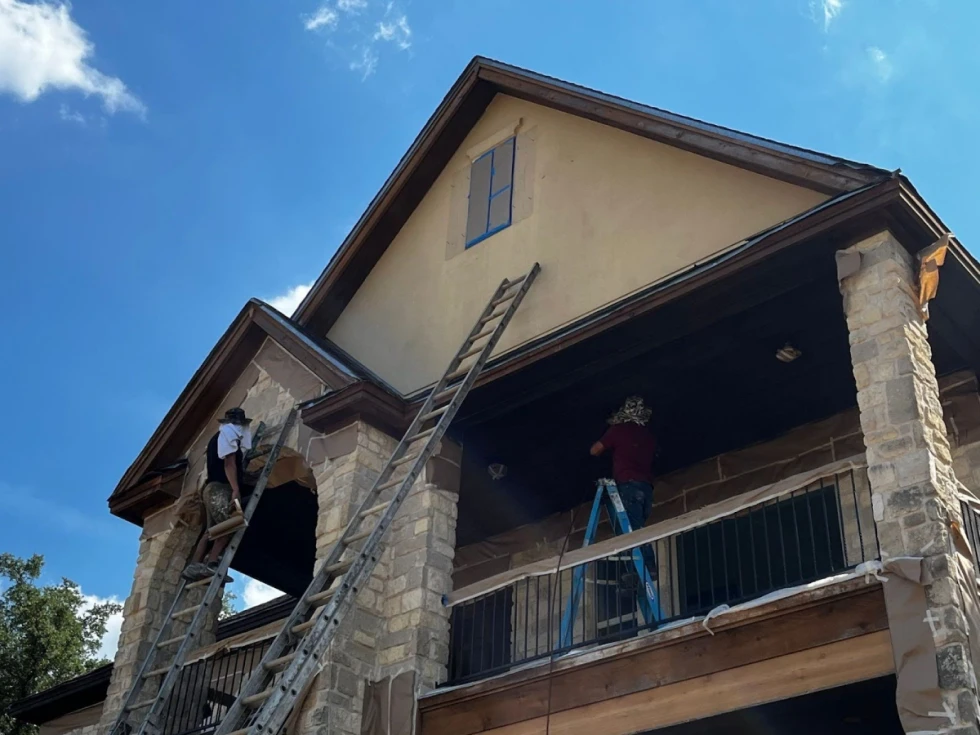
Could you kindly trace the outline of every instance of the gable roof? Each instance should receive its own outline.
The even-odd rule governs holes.
[[[143,449],[121,479],[109,499],[110,511],[137,523],[161,483],[174,478],[154,470],[164,466],[173,467],[175,477],[182,475],[184,466],[179,461],[189,435],[212,415],[243,370],[255,355],[267,337],[271,338],[333,390],[339,390],[349,385],[372,379],[370,374],[349,357],[333,349],[327,341],[313,338],[298,325],[264,302],[253,298],[243,308],[191,379]],[[155,487],[141,487],[150,484]]]
[[[459,77],[292,316],[312,334],[326,334],[369,273],[496,94],[507,94],[797,185],[834,195],[888,179],[891,173],[878,168],[710,124],[569,83],[482,57],[475,57]]]

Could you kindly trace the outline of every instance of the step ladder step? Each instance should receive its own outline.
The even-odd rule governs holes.
[[[236,514],[228,519],[213,526],[208,529],[208,535],[212,540],[226,536],[236,531],[242,526],[248,525],[243,514]]]
[[[275,672],[283,669],[296,658],[297,652],[293,652],[284,656],[271,660],[263,665],[266,671]]]
[[[360,531],[345,538],[344,541],[346,544],[350,544],[368,537],[372,533],[375,528],[372,527],[365,530]]]
[[[328,601],[336,593],[336,588],[332,589],[324,590],[310,595],[306,597],[306,602],[312,605],[316,605]]]
[[[359,516],[362,520],[367,517],[376,513],[384,511],[391,503],[391,500],[374,506],[360,512]]]
[[[245,706],[252,707],[259,704],[269,698],[273,694],[275,690],[273,687],[262,692],[243,698],[242,702]]]
[[[165,640],[157,644],[157,649],[162,649],[175,644],[183,641],[187,637],[186,634]]]
[[[171,619],[178,619],[192,615],[202,608],[203,604],[199,604],[191,607],[189,607],[174,613],[171,617]],[[210,581],[210,578],[207,580]]]
[[[448,406],[443,406],[443,407],[433,410],[426,414],[421,417],[421,422],[425,422],[438,417],[444,414],[448,410]]]

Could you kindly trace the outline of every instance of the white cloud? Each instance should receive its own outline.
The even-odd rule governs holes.
[[[323,5],[311,16],[306,19],[304,25],[307,31],[314,31],[322,29],[332,29],[336,27],[338,22],[338,13],[327,5]]]
[[[379,40],[383,41],[396,43],[400,49],[407,50],[411,45],[411,34],[412,32],[405,15],[401,15],[391,22],[379,21],[377,30],[373,37],[375,41]]]
[[[83,126],[86,124],[86,118],[80,113],[70,108],[68,105],[62,104],[59,108],[59,116],[63,121],[76,123]]]
[[[412,47],[412,30],[407,17],[393,0],[382,2],[375,0],[325,0],[313,15],[304,18],[305,29],[312,31],[323,31],[329,34],[328,46],[341,56],[350,70],[358,74],[365,80],[376,72],[382,55],[381,48],[385,43],[403,52]]]
[[[367,7],[367,0],[337,0],[337,8],[341,11],[347,13],[357,13],[363,10]]]
[[[378,61],[378,56],[371,46],[366,46],[361,49],[360,57],[355,59],[350,62],[349,67],[352,71],[360,72],[362,76],[362,80],[366,79],[374,73],[377,67]]]
[[[30,3],[23,0],[0,0],[0,93],[10,94],[24,102],[32,102],[49,89],[68,90],[101,97],[105,109],[110,113],[124,111],[145,117],[146,106],[131,93],[119,78],[108,76],[87,63],[95,50],[85,31],[72,20],[68,4],[46,2]]]
[[[270,299],[266,302],[287,316],[291,316],[308,293],[312,287],[312,283],[307,284],[302,284],[291,288],[284,293]]]
[[[822,23],[824,30],[828,30],[833,21],[841,14],[844,4],[844,0],[811,0],[810,6],[812,15],[817,21]]]
[[[243,594],[244,609],[248,609],[255,606],[268,602],[283,595],[284,593],[271,586],[249,577],[243,574],[245,584]]]
[[[872,46],[867,49],[867,53],[872,65],[872,71],[874,76],[882,83],[887,82],[891,77],[893,73],[893,66],[888,56],[882,49]]]
[[[103,637],[100,648],[96,656],[102,658],[113,660],[118,646],[123,618],[122,611],[112,614],[108,619],[106,632]],[[121,604],[117,597],[103,598],[93,595],[83,595],[84,601],[81,612],[86,612],[94,606],[108,602]]]

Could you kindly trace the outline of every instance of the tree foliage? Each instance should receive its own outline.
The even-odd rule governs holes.
[[[38,584],[45,563],[41,554],[24,559],[4,552],[0,556],[0,732],[4,735],[30,735],[36,730],[33,726],[15,721],[5,712],[11,703],[109,662],[96,658],[110,616],[122,609],[118,604],[108,603],[91,606],[87,605],[78,585],[64,577],[59,584]]]

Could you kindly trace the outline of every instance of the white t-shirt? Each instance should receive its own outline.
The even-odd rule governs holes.
[[[252,438],[250,428],[246,426],[241,426],[229,423],[222,423],[219,427],[217,446],[217,453],[219,458],[223,459],[228,456],[233,454],[240,449],[244,452],[252,448]]]

